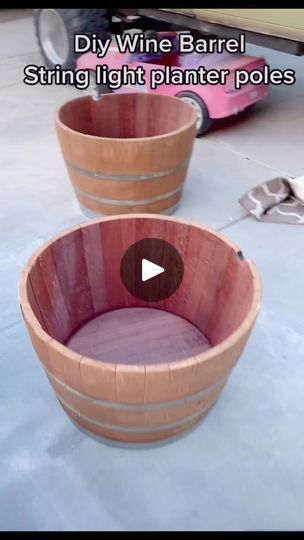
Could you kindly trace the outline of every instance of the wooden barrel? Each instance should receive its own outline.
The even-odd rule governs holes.
[[[33,345],[62,406],[76,424],[90,433],[113,442],[127,444],[145,444],[168,440],[188,431],[204,418],[215,402],[242,352],[256,320],[261,302],[261,286],[258,274],[253,263],[244,259],[238,247],[221,235],[210,230],[171,218],[142,215],[110,217],[75,227],[49,241],[34,254],[24,269],[19,284],[20,305]],[[137,241],[146,238],[161,239],[171,243],[178,251],[184,262],[183,279],[178,289],[169,297],[161,301],[147,302],[134,297],[123,285],[120,272],[121,261],[126,250]]]
[[[62,151],[75,192],[83,212],[90,217],[127,213],[173,213],[181,198],[196,131],[196,114],[191,106],[180,99],[164,95],[131,93],[104,95],[100,101],[94,101],[88,96],[68,102],[60,108],[56,120],[57,131]]]

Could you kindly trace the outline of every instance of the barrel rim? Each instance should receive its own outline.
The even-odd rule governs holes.
[[[230,350],[246,336],[252,329],[260,310],[262,301],[262,288],[261,279],[254,263],[249,259],[244,258],[240,249],[235,243],[220,233],[210,228],[197,223],[174,217],[156,214],[147,214],[135,213],[103,217],[76,225],[61,232],[42,244],[31,256],[21,272],[18,287],[19,302],[24,319],[34,332],[37,337],[48,347],[55,351],[62,353],[67,361],[71,361],[97,369],[102,372],[112,373],[118,369],[125,374],[139,373],[154,374],[168,371],[168,365],[171,371],[177,371],[210,361]],[[229,245],[241,259],[243,263],[248,265],[253,279],[253,296],[251,305],[243,321],[233,333],[218,344],[203,352],[190,358],[181,359],[173,362],[166,362],[155,364],[134,365],[130,364],[113,364],[78,354],[65,345],[50,336],[41,326],[30,304],[27,293],[27,280],[30,272],[38,257],[56,241],[80,229],[93,226],[99,223],[113,221],[132,219],[162,220],[161,221],[179,223],[205,231]]]
[[[119,138],[115,137],[100,137],[83,133],[73,129],[64,124],[60,118],[60,113],[66,105],[79,101],[86,101],[90,99],[90,96],[82,96],[82,97],[67,101],[58,108],[56,112],[55,119],[56,125],[65,131],[77,134],[89,140],[100,141],[104,142],[108,141],[112,143],[117,142],[121,144],[133,142],[143,142],[157,140],[163,140],[180,134],[186,131],[192,127],[195,127],[197,122],[196,114],[195,110],[192,110],[192,106],[185,102],[182,104],[188,106],[191,111],[192,116],[192,120],[186,123],[180,128],[160,135],[156,135],[148,137]],[[156,97],[160,97],[172,100],[183,101],[179,98],[174,96],[169,96],[161,94],[146,94],[154,99]],[[105,94],[102,99],[107,99],[122,94]],[[132,92],[127,95],[133,95],[142,96],[143,94],[139,92]]]

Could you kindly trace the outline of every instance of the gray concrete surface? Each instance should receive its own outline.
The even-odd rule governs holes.
[[[264,287],[263,308],[250,342],[213,411],[193,433],[175,443],[149,450],[123,450],[102,445],[76,429],[59,406],[33,350],[19,311],[17,295],[17,282],[22,265],[39,245],[58,231],[84,220],[73,195],[55,135],[53,117],[56,106],[78,93],[71,88],[29,87],[22,84],[24,64],[39,61],[31,19],[22,13],[18,19],[6,11],[0,18],[0,361],[0,530],[246,530],[304,529],[304,403],[303,390],[304,370],[303,271],[304,259],[303,240],[304,228],[299,226],[262,224],[245,215],[236,199],[250,187],[277,174],[303,174],[303,100],[304,90],[303,59],[252,47],[247,50],[256,54],[264,54],[272,66],[293,67],[297,72],[297,83],[292,87],[276,87],[266,102],[242,117],[220,123],[206,136],[196,142],[183,203],[176,215],[216,228],[238,243],[247,257],[255,261],[261,273]]]

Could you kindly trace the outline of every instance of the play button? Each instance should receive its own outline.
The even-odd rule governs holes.
[[[165,269],[164,268],[157,265],[146,259],[142,259],[142,281],[146,281],[156,276],[165,271]]]
[[[121,278],[126,289],[135,297],[148,302],[155,302],[163,300],[171,296],[175,292],[182,282],[184,271],[184,267],[182,259],[179,253],[175,247],[166,241],[156,238],[149,238],[138,241],[129,247],[122,258],[120,268]]]

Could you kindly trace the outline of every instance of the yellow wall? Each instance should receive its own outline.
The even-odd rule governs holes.
[[[166,9],[166,11],[181,13],[186,15],[195,16],[196,18],[212,22],[256,32],[293,39],[304,42],[304,9],[216,9],[212,10],[208,9]]]

